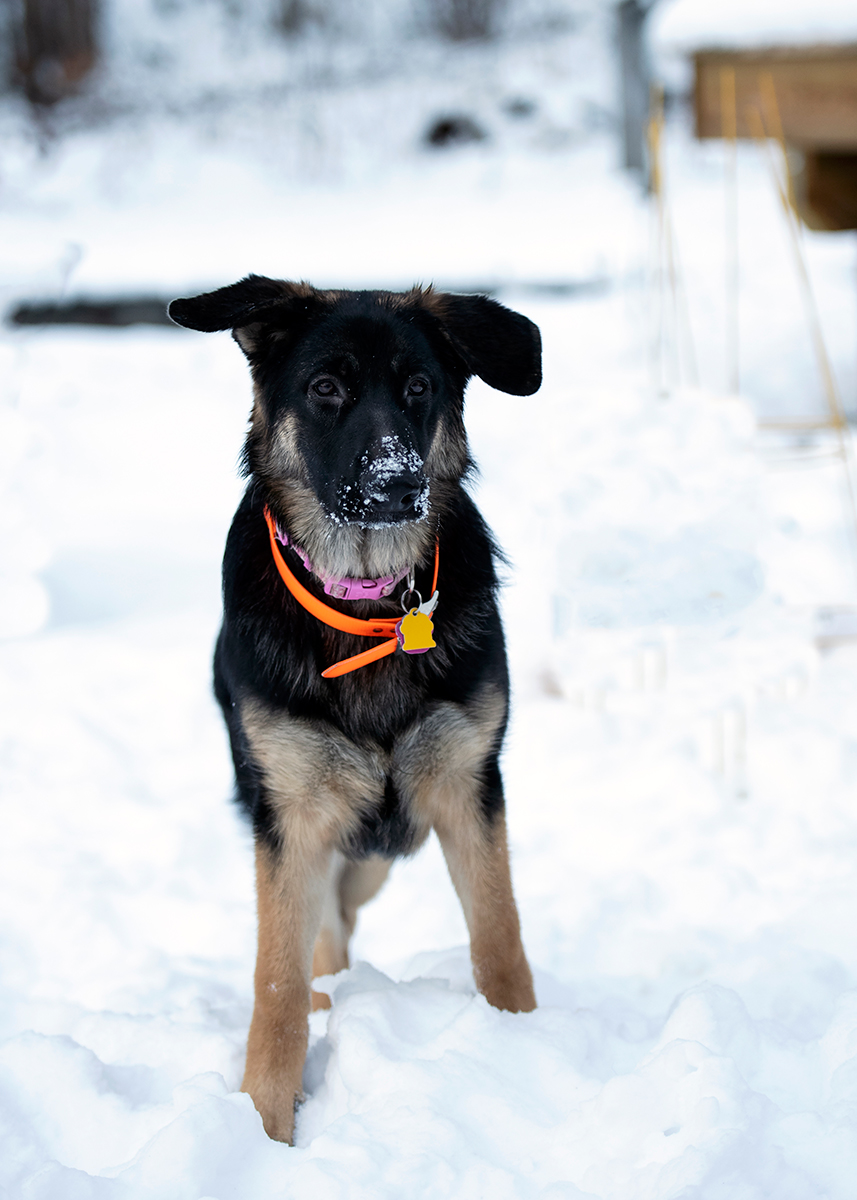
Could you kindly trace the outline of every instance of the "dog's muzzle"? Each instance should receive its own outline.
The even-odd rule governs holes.
[[[427,516],[429,507],[429,481],[424,472],[422,460],[416,451],[405,446],[396,438],[383,438],[378,452],[373,455],[366,453],[361,457],[357,479],[352,486],[343,488],[341,494],[341,509],[347,520],[371,526],[383,526],[403,522],[420,520]]]

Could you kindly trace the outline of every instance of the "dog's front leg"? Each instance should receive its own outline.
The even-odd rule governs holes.
[[[312,948],[320,921],[330,850],[298,853],[287,843],[279,852],[259,843],[256,853],[256,870],[258,901],[258,951],[255,978],[255,1003],[248,1041],[246,1064],[242,1090],[249,1093],[262,1118],[266,1133],[275,1140],[290,1142],[293,1134],[295,1105],[301,1096],[302,1073],[307,1048]]]
[[[434,822],[454,886],[461,902],[470,935],[472,964],[477,988],[494,1007],[514,1012],[532,1011],[536,1006],[532,977],[521,940],[519,917],[512,890],[504,814],[500,811],[489,817],[471,797],[462,798],[462,804],[446,806],[446,813]]]

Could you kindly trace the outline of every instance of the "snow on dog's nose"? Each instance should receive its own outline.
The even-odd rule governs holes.
[[[423,470],[423,461],[415,450],[406,446],[397,436],[386,436],[381,439],[378,451],[374,454],[367,452],[361,457],[358,481],[360,521],[373,524],[391,524],[399,521],[420,520],[428,514],[429,484]]]

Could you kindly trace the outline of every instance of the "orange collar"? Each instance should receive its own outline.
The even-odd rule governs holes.
[[[398,641],[395,635],[399,618],[378,618],[374,620],[365,620],[344,614],[321,601],[302,585],[294,575],[286,563],[277,544],[275,522],[266,504],[264,514],[268,528],[273,559],[281,577],[294,598],[312,615],[329,626],[354,635],[389,639],[369,650],[336,663],[322,672],[323,678],[333,678],[347,673],[393,653],[398,648]],[[439,565],[439,545],[436,538],[433,581],[430,594],[435,594]]]

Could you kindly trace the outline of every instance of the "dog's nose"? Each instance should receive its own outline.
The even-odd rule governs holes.
[[[364,489],[367,507],[376,516],[397,519],[407,518],[415,515],[417,506],[425,490],[425,480],[410,472],[403,472],[382,480],[374,475],[367,480]]]
[[[413,508],[421,491],[421,481],[415,476],[408,473],[391,478],[386,485],[387,503],[392,511],[406,511]]]

